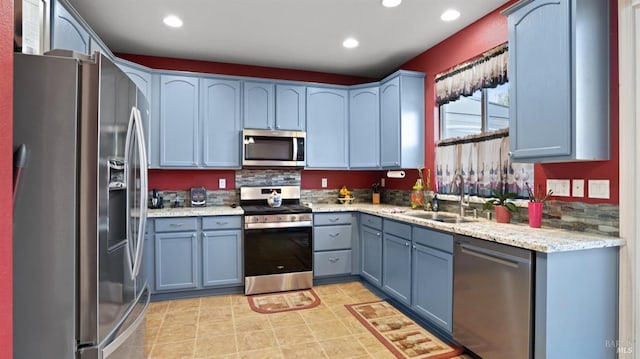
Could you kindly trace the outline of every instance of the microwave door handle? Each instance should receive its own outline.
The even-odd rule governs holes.
[[[292,161],[297,161],[298,155],[298,142],[296,136],[292,137],[293,145],[293,156]]]

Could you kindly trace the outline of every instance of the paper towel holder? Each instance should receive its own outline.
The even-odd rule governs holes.
[[[401,171],[391,171],[391,170],[387,172],[387,177],[392,178],[405,178],[405,171],[399,170]]]

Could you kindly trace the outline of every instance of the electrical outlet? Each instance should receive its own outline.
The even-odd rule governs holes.
[[[584,197],[584,180],[582,179],[575,179],[573,180],[572,181],[572,196],[575,197]]]
[[[385,187],[385,178],[382,178],[381,181],[381,187]]]
[[[570,184],[570,180],[547,179],[546,186],[547,190],[552,190],[553,192],[552,196],[557,196],[570,197],[570,192],[571,188]]]
[[[610,197],[610,191],[609,184],[610,184],[609,180],[588,180],[588,198],[609,199]]]
[[[220,178],[219,181],[219,189],[225,189],[226,187],[226,179],[222,178]]]
[[[327,188],[328,186],[327,178],[322,178],[321,185],[322,188]]]

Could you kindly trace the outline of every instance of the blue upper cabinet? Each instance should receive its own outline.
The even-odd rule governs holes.
[[[528,2],[519,2],[504,12],[508,17],[509,44],[510,120],[510,154],[514,161],[531,162],[554,162],[576,160],[609,160],[610,139],[609,118],[609,29],[609,2],[600,0],[540,0]]]
[[[244,82],[244,128],[257,129],[272,129],[274,125],[275,112],[274,87],[274,83],[256,82],[250,82]]]
[[[376,85],[362,88],[352,89],[349,92],[349,131],[350,135],[349,142],[349,167],[353,169],[375,169],[380,167],[380,120],[379,97],[379,87]]]
[[[59,1],[54,1],[52,20],[51,49],[61,49],[70,50],[86,54],[89,54],[91,50],[90,45],[90,34],[81,24]]]
[[[306,153],[307,168],[330,169],[346,169],[348,165],[348,105],[349,95],[347,90],[341,88],[317,87],[307,87],[307,113],[306,126],[307,130]]]
[[[301,131],[305,130],[306,108],[306,86],[301,86],[276,84],[276,104],[275,109],[276,113],[275,118],[275,129],[280,130],[292,130]]]
[[[424,167],[424,74],[420,73],[400,70],[381,82],[380,93],[381,164],[382,168],[413,168]]]
[[[160,75],[160,103],[159,122],[160,128],[159,135],[160,167],[190,167],[197,166],[199,162],[198,154],[199,150],[198,122],[199,116],[199,79],[194,77],[166,75]]]
[[[240,87],[240,81],[222,79],[209,78],[201,80],[203,127],[203,163],[205,167],[228,168],[237,168],[241,167],[240,142],[241,133],[240,102],[241,96]]]

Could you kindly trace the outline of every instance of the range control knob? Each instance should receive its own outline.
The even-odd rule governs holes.
[[[266,216],[263,217],[263,222],[268,222],[268,217]]]
[[[290,217],[290,221],[292,222],[296,222],[297,219],[295,215],[293,215]]]

